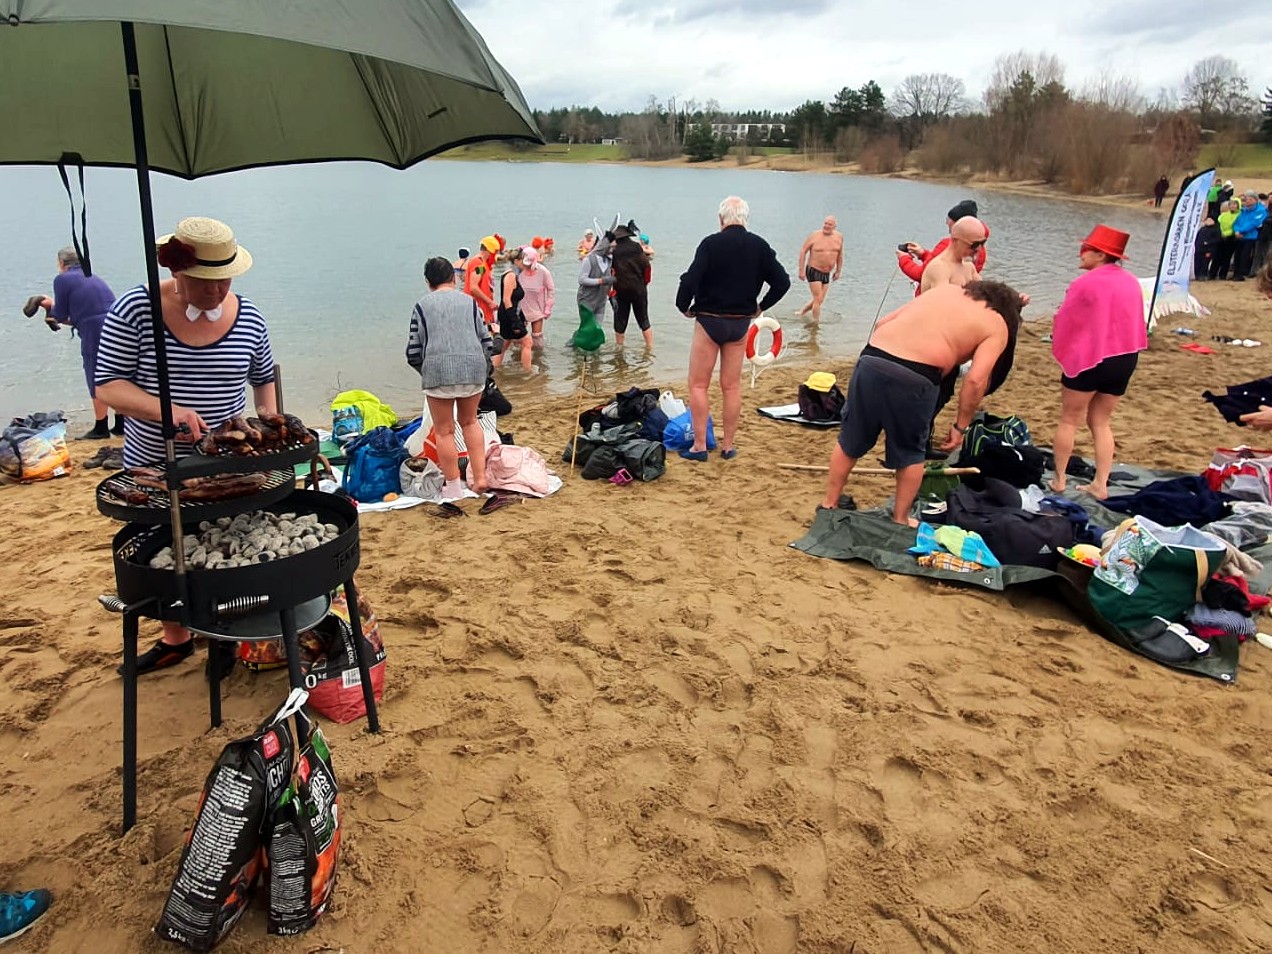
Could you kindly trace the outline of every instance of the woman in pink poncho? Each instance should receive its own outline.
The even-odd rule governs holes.
[[[553,275],[541,261],[540,253],[532,247],[522,249],[521,270],[519,281],[524,291],[524,297],[521,302],[521,310],[530,327],[531,335],[523,340],[520,354],[522,366],[528,370],[531,366],[531,350],[542,350],[544,343],[544,322],[551,316],[555,302],[555,292]]]
[[[1121,266],[1130,234],[1098,224],[1080,246],[1079,261],[1084,273],[1069,286],[1064,300],[1053,321],[1052,352],[1061,367],[1061,414],[1054,440],[1055,476],[1050,487],[1058,493],[1066,488],[1066,473],[1078,429],[1085,420],[1094,441],[1096,475],[1089,485],[1078,488],[1104,500],[1116,445],[1110,420],[1137,366],[1139,352],[1148,348],[1142,289],[1137,278]]]

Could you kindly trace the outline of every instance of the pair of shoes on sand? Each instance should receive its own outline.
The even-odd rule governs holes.
[[[103,468],[109,470],[119,470],[123,468],[123,449],[116,447],[101,447],[94,456],[83,462],[82,466],[87,469]]]
[[[137,673],[140,675],[175,666],[194,654],[194,639],[175,645],[166,643],[160,638],[149,650],[137,656]],[[211,666],[215,665],[219,672],[217,676],[218,681],[226,678],[232,673],[235,662],[235,655],[231,647],[221,644],[213,644],[210,662],[205,667],[205,674],[211,678]],[[122,676],[123,670],[122,663],[116,670]]]
[[[684,459],[696,462],[706,462],[709,458],[709,453],[707,450],[699,451],[690,450],[679,450],[679,456]],[[725,449],[720,451],[722,459],[729,460],[736,459],[738,452],[736,448]]]

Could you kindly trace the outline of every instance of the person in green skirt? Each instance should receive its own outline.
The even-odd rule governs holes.
[[[610,290],[614,284],[610,254],[611,242],[611,233],[607,232],[598,238],[592,249],[582,260],[579,273],[577,298],[580,320],[580,325],[572,337],[571,344],[578,349],[589,352],[597,351],[606,339],[601,323],[604,316]]]

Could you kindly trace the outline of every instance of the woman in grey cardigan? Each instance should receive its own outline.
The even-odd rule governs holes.
[[[420,373],[422,386],[433,425],[439,462],[446,482],[441,493],[444,501],[463,498],[465,489],[460,478],[455,430],[457,418],[468,450],[472,488],[481,493],[488,489],[485,474],[485,436],[477,420],[477,409],[486,379],[488,356],[493,345],[492,336],[474,299],[457,290],[454,269],[449,259],[434,257],[426,262],[424,271],[430,290],[413,308],[406,354],[408,363]]]

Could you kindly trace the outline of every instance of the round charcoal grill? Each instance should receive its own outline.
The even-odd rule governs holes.
[[[139,486],[126,470],[113,474],[99,483],[96,490],[96,499],[99,512],[114,519],[143,524],[167,524],[171,521],[170,498],[166,491]],[[248,494],[216,501],[196,502],[182,502],[180,506],[184,524],[225,516],[234,516],[248,509],[262,510],[287,497],[294,490],[296,478],[293,469],[268,470],[266,482],[260,489]],[[135,490],[144,491],[150,498],[145,504],[127,504],[120,495]]]
[[[351,578],[360,560],[357,508],[345,498],[315,491],[294,490],[280,500],[256,510],[317,516],[321,522],[338,525],[340,534],[312,550],[263,563],[239,567],[207,569],[186,569],[188,609],[185,620],[193,629],[215,633],[222,631],[231,620],[251,613],[274,612],[317,599]],[[118,599],[127,605],[153,600],[140,614],[157,619],[182,622],[177,575],[173,569],[154,569],[148,563],[163,547],[172,545],[171,528],[165,525],[149,526],[134,522],[125,526],[113,538],[113,553]],[[243,513],[245,500],[256,501],[257,495],[226,502],[239,505],[232,512]],[[205,519],[202,509],[191,515],[190,533],[197,532],[197,519]]]

